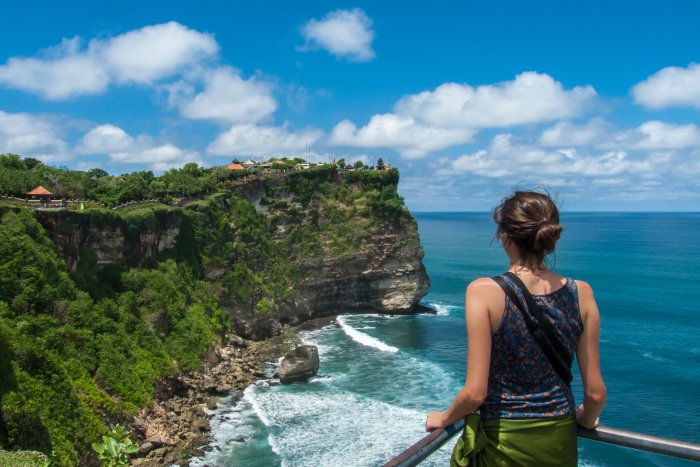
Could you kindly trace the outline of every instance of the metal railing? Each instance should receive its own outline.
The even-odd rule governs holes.
[[[691,443],[603,426],[599,426],[596,430],[589,430],[578,427],[578,437],[596,441],[670,456],[693,461],[700,461],[700,444]],[[462,419],[443,429],[435,430],[385,464],[384,467],[407,467],[417,465],[438,449],[456,434],[461,432],[464,427],[464,420]]]

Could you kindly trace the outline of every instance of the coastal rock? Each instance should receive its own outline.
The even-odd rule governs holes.
[[[217,408],[219,399],[215,397],[208,397],[206,400],[206,405],[209,410],[212,410]]]
[[[246,341],[242,338],[236,335],[233,335],[233,334],[228,336],[228,341],[229,345],[230,345],[241,348],[245,348],[248,346],[247,345]]]
[[[235,316],[235,322],[237,330],[242,334],[251,339],[256,340],[261,340],[271,336],[275,336],[280,334],[282,330],[282,326],[280,322],[276,317],[269,315],[240,314]]]
[[[140,446],[140,454],[143,455],[147,455],[157,447],[153,444],[155,443],[149,442],[147,441]]]
[[[306,380],[311,377],[317,374],[320,364],[317,346],[309,345],[302,345],[291,351],[286,354],[281,363],[277,373],[281,383],[286,384],[296,381]]]

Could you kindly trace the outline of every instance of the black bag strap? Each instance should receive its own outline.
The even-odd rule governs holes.
[[[571,367],[573,358],[569,353],[556,335],[552,325],[542,312],[541,307],[537,305],[527,288],[517,275],[507,271],[507,275],[521,290],[527,304],[525,307],[520,298],[501,275],[492,278],[500,287],[521,312],[527,327],[555,371],[565,384],[569,386],[572,380]],[[536,322],[526,311],[530,311],[535,316]]]

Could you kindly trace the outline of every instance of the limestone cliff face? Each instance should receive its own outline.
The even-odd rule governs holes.
[[[230,187],[227,191],[179,208],[162,206],[124,213],[107,211],[63,212],[37,211],[36,215],[59,248],[72,273],[88,282],[106,268],[150,267],[165,258],[187,261],[196,272],[214,285],[220,303],[230,314],[236,333],[259,340],[278,333],[283,323],[298,323],[321,316],[350,312],[411,313],[416,311],[430,284],[422,259],[423,251],[419,241],[416,221],[406,209],[396,191],[399,173],[353,175],[338,173],[334,170],[318,173],[292,174],[256,179]]]
[[[274,317],[242,313],[236,321],[243,333],[252,336],[276,333],[280,322],[296,323],[322,316],[334,314],[371,311],[390,314],[406,314],[426,310],[417,305],[431,284],[422,261],[424,254],[418,235],[417,222],[405,208],[390,219],[383,218],[381,212],[373,211],[368,215],[356,207],[364,202],[362,194],[366,187],[361,183],[348,183],[343,180],[343,174],[338,174],[333,180],[333,184],[343,186],[346,193],[342,197],[332,190],[333,194],[314,198],[305,206],[298,203],[288,180],[282,179],[251,183],[237,189],[238,193],[262,215],[274,220],[275,238],[279,240],[286,238],[294,229],[270,200],[271,195],[303,213],[302,225],[316,224],[320,241],[315,252],[296,256],[293,263],[301,278],[291,299],[277,299]],[[396,185],[388,184],[395,194]]]
[[[420,299],[425,295],[430,284],[425,268],[422,263],[423,252],[414,227],[387,232],[374,237],[366,250],[358,250],[355,256],[340,258],[330,251],[325,255],[320,268],[310,273],[301,285],[296,304],[297,315],[307,314],[311,316],[321,313],[335,313],[352,310],[372,309],[383,313],[407,313],[412,311]]]
[[[161,254],[175,248],[182,223],[182,216],[175,212],[160,215],[153,213],[145,218],[134,221],[114,213],[104,212],[36,211],[37,218],[57,245],[72,274],[82,267],[116,265],[138,267],[147,264],[149,260],[157,259]]]

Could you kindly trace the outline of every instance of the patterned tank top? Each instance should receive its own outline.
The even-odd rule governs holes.
[[[487,397],[479,409],[482,419],[513,418],[541,418],[562,416],[575,412],[575,402],[570,388],[561,380],[528,330],[523,317],[517,306],[506,295],[506,305],[502,320],[498,327],[492,334],[492,345]],[[535,302],[540,306],[545,317],[550,320],[558,337],[570,353],[574,355],[583,327],[579,309],[577,285],[574,280],[567,278],[564,286],[552,293],[544,295],[533,295]],[[509,277],[503,276],[508,283],[525,303],[522,293]]]

